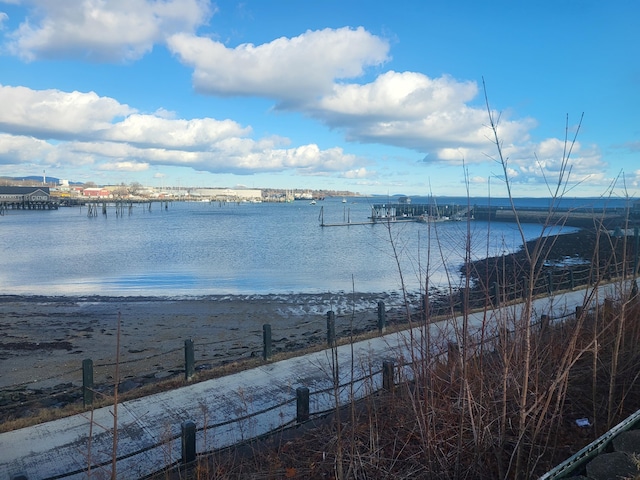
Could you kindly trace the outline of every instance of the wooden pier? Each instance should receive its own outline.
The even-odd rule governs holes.
[[[4,214],[5,211],[10,210],[58,210],[59,204],[55,201],[48,200],[50,201],[0,201],[0,215]]]

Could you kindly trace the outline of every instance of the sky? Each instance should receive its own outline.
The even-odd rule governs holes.
[[[348,190],[362,194],[505,196],[508,186],[514,196],[544,197],[559,191],[563,196],[640,196],[640,1],[542,0],[423,0],[419,1],[311,0],[0,0],[0,176],[41,175],[101,185],[138,183],[153,186]]]

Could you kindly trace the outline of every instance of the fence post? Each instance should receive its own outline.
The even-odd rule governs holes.
[[[523,278],[523,291],[522,298],[527,298],[529,294],[529,282],[527,277]]]
[[[584,307],[582,306],[576,306],[575,311],[575,315],[576,319],[578,319],[582,318],[584,311]]]
[[[188,339],[184,341],[185,347],[185,380],[189,380],[194,374],[195,369],[194,368],[195,359],[194,354],[194,344],[192,339]]]
[[[386,316],[385,303],[382,301],[378,301],[377,307],[377,316],[378,314],[377,324],[379,333],[384,333],[386,329]]]
[[[422,295],[422,299],[423,319],[425,320],[429,318],[430,310],[429,300],[428,293],[427,295],[426,293]]]
[[[605,298],[604,303],[604,315],[606,320],[610,319],[613,313],[613,300],[610,298]]]
[[[540,324],[540,329],[542,333],[546,333],[547,332],[549,328],[550,320],[549,316],[547,314],[543,314],[541,315]]]
[[[94,385],[93,370],[93,363],[91,359],[84,359],[82,362],[83,395],[83,406],[86,407],[93,404],[93,389]]]
[[[335,315],[333,311],[327,311],[327,343],[329,347],[335,346],[335,340],[336,342],[335,333]]]
[[[382,373],[383,377],[382,381],[383,389],[387,391],[392,392],[394,389],[395,384],[394,379],[394,362],[389,360],[384,360],[382,366]]]
[[[570,289],[573,290],[575,289],[575,281],[573,268],[569,270],[570,285]]]
[[[460,349],[458,343],[449,341],[448,344],[448,352],[447,356],[448,364],[450,367],[454,365],[458,362],[460,355]]]
[[[500,306],[500,296],[499,283],[497,282],[493,282],[493,294],[495,305],[496,306]]]
[[[182,455],[182,464],[188,464],[196,460],[196,424],[192,421],[186,421],[181,424]]]
[[[547,273],[547,286],[548,294],[552,294],[553,290],[553,274],[552,270],[549,270]]]
[[[638,273],[638,269],[640,249],[640,229],[637,225],[634,229],[634,274],[633,272],[634,280]]]
[[[272,354],[272,339],[271,324],[263,324],[263,360],[266,361],[270,359]]]
[[[467,309],[466,301],[465,288],[460,288],[459,292],[460,302],[460,307],[461,313],[464,315],[466,313]]]
[[[308,387],[297,387],[296,390],[296,422],[299,424],[309,420],[310,414],[310,395]]]

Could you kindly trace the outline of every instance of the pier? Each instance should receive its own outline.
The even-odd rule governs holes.
[[[5,210],[57,210],[59,206],[57,202],[48,200],[49,201],[14,201],[4,202],[0,201],[0,215],[4,214]]]
[[[582,228],[592,227],[597,224],[609,228],[640,225],[640,205],[630,208],[563,208],[517,207],[513,209],[508,206],[472,205],[427,203],[415,204],[408,202],[375,204],[371,207],[371,216],[365,221],[357,221],[353,222],[349,219],[341,223],[325,223],[322,208],[319,217],[320,226],[325,227],[361,225],[371,225],[379,223],[414,222],[438,222],[475,220],[499,222],[514,222],[572,226]]]
[[[49,187],[22,187],[0,186],[0,215],[2,215],[8,210],[58,210],[58,202],[50,196]]]

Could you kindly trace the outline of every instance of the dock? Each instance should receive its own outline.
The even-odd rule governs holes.
[[[407,203],[396,203],[374,204],[371,209],[371,216],[365,221],[354,221],[349,220],[341,223],[325,223],[322,208],[319,215],[320,227],[327,227],[383,224],[405,222],[439,222],[476,220],[498,222],[513,222],[545,224],[553,225],[558,224],[582,228],[586,228],[598,225],[611,229],[627,225],[636,226],[640,225],[640,207],[631,209],[621,208],[554,208],[551,212],[548,208],[516,206],[515,210],[507,206],[445,204],[427,203],[417,204]]]

